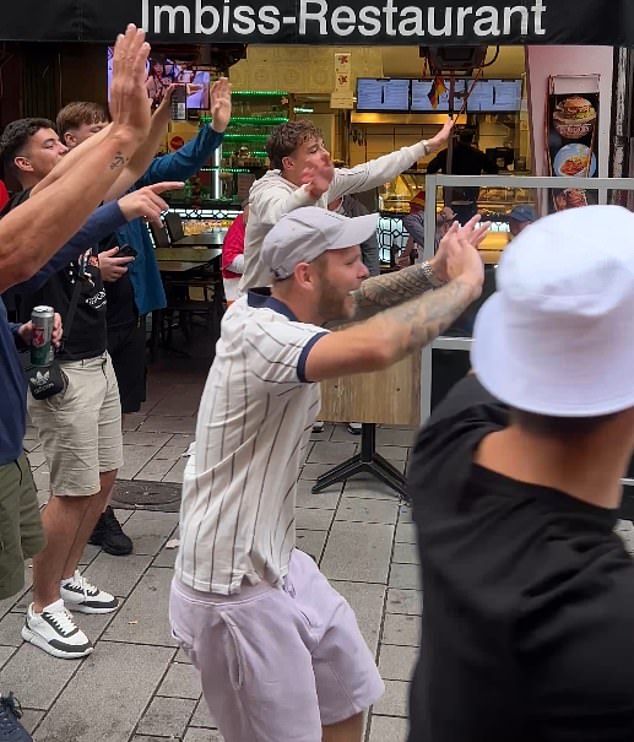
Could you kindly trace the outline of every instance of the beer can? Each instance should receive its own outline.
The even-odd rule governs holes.
[[[32,365],[37,366],[47,366],[53,361],[54,355],[54,349],[52,343],[52,336],[54,321],[54,309],[49,306],[36,306],[33,310],[31,315],[32,327],[32,335],[30,353],[30,357]]]

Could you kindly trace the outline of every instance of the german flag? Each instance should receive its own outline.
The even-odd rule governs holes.
[[[436,76],[433,81],[431,89],[428,96],[433,109],[437,109],[441,96],[447,92],[447,88],[443,76]]]

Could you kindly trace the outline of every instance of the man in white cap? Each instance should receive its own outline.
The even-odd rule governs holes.
[[[310,557],[295,549],[295,500],[297,479],[305,456],[311,428],[320,408],[319,380],[385,368],[436,337],[481,293],[483,265],[475,247],[486,231],[472,222],[449,233],[433,261],[400,271],[397,284],[390,276],[368,278],[359,245],[375,231],[378,214],[349,218],[319,207],[303,207],[283,216],[263,241],[261,257],[275,277],[272,290],[252,291],[234,303],[223,318],[221,335],[199,409],[195,444],[185,472],[180,521],[180,544],[169,606],[173,633],[200,672],[204,696],[226,742],[361,742],[364,711],[384,693],[373,657],[359,632],[354,614],[344,599],[330,586]],[[398,303],[366,321],[333,333],[323,330],[324,323],[353,317]]]
[[[562,212],[534,223],[508,246],[497,272],[498,290],[483,306],[477,318],[471,357],[474,373],[459,383],[437,408],[419,437],[409,467],[409,487],[414,503],[425,594],[421,653],[411,692],[411,742],[565,742],[631,742],[634,738],[634,564],[613,529],[622,497],[621,481],[634,449],[634,215],[620,207],[596,206]]]

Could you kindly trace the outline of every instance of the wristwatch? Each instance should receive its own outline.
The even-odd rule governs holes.
[[[430,148],[429,141],[427,140],[422,140],[422,143],[424,147],[424,155],[426,156],[432,153],[432,149]]]
[[[426,261],[420,264],[420,269],[422,274],[433,288],[438,288],[444,285],[444,282],[439,279],[434,273],[433,269],[429,261]]]

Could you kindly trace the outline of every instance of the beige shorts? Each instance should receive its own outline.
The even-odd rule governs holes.
[[[118,387],[110,356],[106,353],[100,357],[78,361],[65,361],[60,364],[68,380],[66,388],[60,393],[46,400],[38,401],[28,394],[28,409],[32,422],[36,429],[49,467],[52,493],[57,496],[92,496],[100,491],[100,474],[119,469],[123,463],[120,401]]]

